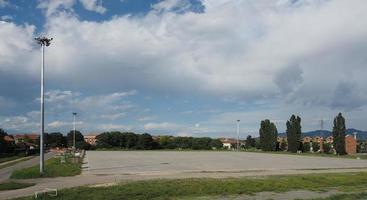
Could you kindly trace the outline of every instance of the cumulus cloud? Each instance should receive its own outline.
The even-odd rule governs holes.
[[[100,0],[80,0],[80,1],[84,7],[86,9],[90,11],[92,11],[102,14],[106,12],[107,10],[106,8],[102,6],[102,1]]]
[[[57,14],[60,12],[68,11],[68,12],[73,10],[72,7],[74,6],[75,2],[75,0],[43,0],[38,4],[38,8],[42,9],[45,13],[46,16],[50,16],[56,14]]]
[[[345,110],[349,110],[358,109],[365,105],[366,105],[367,97],[366,93],[361,92],[358,87],[356,83],[348,81],[341,81],[336,87],[334,91],[334,95],[332,99],[331,106],[337,108]]]
[[[0,0],[0,8],[4,7],[10,4],[9,3],[7,0],[6,0]]]
[[[181,125],[173,123],[165,122],[160,123],[156,123],[150,122],[152,123],[147,123],[144,125],[144,129],[150,131],[154,130],[155,131],[168,131],[170,132],[176,130],[176,129],[181,127]]]
[[[105,131],[130,131],[131,129],[131,127],[129,126],[118,124],[100,124],[96,127],[100,130]]]
[[[352,5],[339,0],[322,4],[309,1],[306,6],[288,7],[269,2],[263,10],[259,10],[263,4],[256,1],[215,3],[211,1],[204,1],[206,8],[205,13],[184,13],[166,12],[158,14],[154,10],[175,7],[173,1],[163,1],[153,6],[153,10],[145,16],[136,18],[121,16],[100,23],[80,21],[76,16],[64,15],[53,16],[49,21],[46,32],[55,36],[55,44],[50,49],[49,58],[54,67],[52,76],[63,77],[70,75],[84,85],[93,86],[101,73],[109,77],[109,80],[99,84],[110,86],[117,82],[131,84],[139,88],[159,90],[163,88],[183,92],[188,91],[204,92],[216,95],[238,95],[246,99],[272,98],[280,91],[287,94],[294,92],[296,88],[290,88],[291,83],[298,84],[305,81],[304,87],[318,87],[306,78],[312,79],[314,68],[318,68],[320,73],[335,73],[334,78],[329,77],[328,83],[338,83],[338,75],[343,76],[344,67],[332,68],[328,66],[363,55],[361,53],[354,55],[353,58],[332,56],[336,46],[352,48],[357,42],[364,42],[367,31],[364,27],[363,20],[353,23],[356,15],[364,15],[363,6],[365,2],[356,0]],[[340,16],[338,10],[342,8],[346,10],[353,10],[354,14]],[[88,76],[80,77],[85,71],[89,71]],[[349,67],[363,69],[357,64]],[[338,23],[332,23],[336,17],[340,19]],[[348,34],[342,34],[344,29],[349,29]],[[360,77],[353,76],[358,83]],[[185,87],[181,86],[182,81],[186,83]],[[68,35],[62,34],[68,30]],[[70,70],[76,73],[69,74]],[[327,59],[328,65],[324,63]]]
[[[206,0],[202,2],[205,8],[203,13],[189,12],[190,1],[162,1],[152,6],[152,10],[145,15],[132,17],[128,15],[117,16],[101,22],[81,20],[73,10],[74,0],[53,1],[49,0],[40,2],[39,8],[44,10],[47,20],[43,34],[56,37],[53,43],[46,51],[46,64],[53,67],[47,73],[50,80],[56,85],[61,85],[65,88],[77,87],[81,91],[100,92],[107,89],[111,94],[103,97],[96,95],[86,98],[75,96],[80,99],[75,104],[86,110],[115,102],[106,109],[124,108],[132,105],[118,105],[114,100],[122,97],[112,91],[125,91],[135,87],[140,91],[152,91],[157,95],[169,93],[207,96],[215,98],[224,98],[247,102],[266,102],[290,113],[306,108],[317,113],[331,109],[365,109],[365,98],[367,87],[365,76],[367,72],[365,54],[367,50],[367,20],[357,20],[367,18],[367,4],[365,0],[355,0],[351,2],[343,0],[300,0],[296,1],[286,0],[243,1],[225,0]],[[22,77],[34,79],[39,77],[38,67],[30,67],[39,65],[39,53],[29,38],[35,37],[35,28],[31,25],[19,25],[9,22],[0,22],[0,77],[11,77],[26,72]],[[146,124],[148,128],[164,128],[170,124]],[[352,101],[339,101],[344,91]],[[59,97],[50,97],[50,99],[64,98],[71,94],[61,93]],[[99,1],[89,1],[98,6]],[[354,84],[340,83],[346,80]],[[264,115],[253,114],[259,118]],[[183,7],[185,11],[176,10]],[[120,111],[113,114],[124,113]]]

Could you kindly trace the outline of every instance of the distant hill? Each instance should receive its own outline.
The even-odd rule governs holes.
[[[317,136],[322,136],[327,137],[332,135],[332,132],[327,130],[317,130],[313,131],[303,132],[303,136],[308,136],[312,137]],[[357,133],[357,139],[360,140],[367,140],[367,131],[363,131],[351,128],[346,130],[346,134],[350,134]],[[286,133],[280,133],[279,135],[283,137],[286,136]]]

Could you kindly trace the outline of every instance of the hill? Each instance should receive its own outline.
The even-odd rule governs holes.
[[[303,136],[308,136],[312,137],[317,136],[322,136],[327,137],[332,135],[332,132],[327,130],[315,130],[313,131],[303,132]],[[346,130],[346,134],[350,134],[357,133],[357,139],[360,140],[367,140],[367,131],[363,131],[356,129],[351,128]],[[280,133],[279,136],[283,136],[282,137],[286,136],[286,133]]]

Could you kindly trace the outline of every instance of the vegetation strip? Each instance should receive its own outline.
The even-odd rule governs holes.
[[[184,197],[191,197],[212,196],[223,195],[221,196],[248,194],[254,194],[258,192],[268,191],[273,192],[284,192],[302,189],[302,190],[319,191],[331,188],[360,187],[367,187],[367,173],[364,172],[360,173],[326,174],[299,175],[287,176],[272,176],[262,179],[240,178],[213,179],[209,178],[205,178],[165,180],[158,180],[140,181],[124,183],[115,186],[103,187],[80,187],[62,190],[56,199],[70,200],[77,199],[88,199],[92,200],[103,199],[127,199],[131,200],[152,199],[174,199]],[[33,199],[30,197],[21,199],[25,199]]]
[[[1,163],[0,165],[0,169],[2,169],[16,164],[21,162],[29,160],[35,157],[33,156],[27,156],[29,157],[25,157],[15,160],[9,161],[5,163]]]
[[[62,163],[60,158],[51,158],[45,162],[45,171],[43,175],[41,176],[39,172],[39,165],[28,168],[13,171],[12,175],[11,176],[12,179],[29,179],[33,178],[52,177],[59,177],[72,176],[79,175],[81,172],[81,163],[72,163],[71,158],[67,158],[64,163]]]
[[[0,191],[12,190],[24,188],[29,187],[35,185],[34,183],[26,183],[10,182],[3,182],[5,183],[0,183]]]

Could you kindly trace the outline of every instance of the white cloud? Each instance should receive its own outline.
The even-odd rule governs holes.
[[[57,120],[59,121],[53,121],[47,124],[47,127],[51,129],[56,129],[65,128],[72,129],[73,125],[73,122],[69,122],[61,121]],[[80,121],[76,121],[76,126],[82,126],[84,123]]]
[[[8,4],[10,3],[6,0],[0,0],[0,8],[10,5]]]
[[[156,119],[156,116],[143,116],[141,117],[140,117],[136,120],[141,121],[150,121]]]
[[[104,114],[100,116],[102,119],[115,120],[126,117],[127,115],[127,113],[118,113],[114,114],[108,113],[110,114]]]
[[[181,127],[182,126],[174,123],[164,122],[160,123],[156,123],[150,122],[152,123],[147,123],[144,125],[144,129],[150,131],[148,130],[163,131],[173,131]]]
[[[161,1],[153,7],[152,11],[143,16],[116,16],[108,20],[98,22],[81,20],[71,9],[75,2],[71,0],[55,1],[49,0],[41,2],[39,7],[45,10],[47,22],[44,34],[56,37],[52,45],[46,49],[46,66],[52,66],[52,70],[47,71],[48,78],[55,84],[61,84],[66,88],[78,86],[79,91],[95,91],[104,88],[110,91],[125,91],[135,87],[140,91],[153,91],[157,95],[170,93],[206,96],[214,98],[225,98],[245,102],[263,102],[277,110],[276,115],[259,109],[243,115],[243,119],[250,120],[254,124],[266,116],[278,120],[287,119],[291,113],[307,108],[308,117],[330,115],[338,110],[348,109],[362,120],[367,118],[360,113],[366,110],[366,98],[367,85],[366,81],[367,23],[366,1],[362,0],[347,1],[343,0],[324,1],[320,0],[279,1],[269,0],[260,1],[256,0],[243,1],[227,0],[204,0],[205,13],[174,12],[176,6],[189,1]],[[19,76],[39,80],[39,50],[30,39],[35,36],[35,26],[19,25],[9,22],[0,22],[0,69],[3,76]],[[133,107],[131,102],[119,103],[124,94],[110,93],[106,95],[92,95],[88,97],[77,97],[78,101],[73,104],[85,111],[106,106],[103,112],[96,116],[101,116],[116,108],[121,109],[112,114],[122,113]],[[351,90],[346,98],[352,101],[331,100],[340,97],[338,90],[343,89],[343,85],[348,85]],[[62,93],[49,99],[56,100],[66,98],[70,94]],[[223,113],[228,119],[237,113]],[[150,124],[149,128],[158,124]],[[365,127],[365,122],[359,125]],[[200,122],[201,127],[206,125]]]
[[[76,1],[74,0],[41,0],[37,7],[44,10],[46,16],[50,16],[56,14],[60,13],[58,12],[69,11],[73,11],[72,7],[73,7]]]
[[[10,116],[6,117],[0,116],[0,127],[3,127],[8,130],[17,131],[21,131],[28,130],[26,131],[36,132],[38,127],[38,123],[35,121],[30,120],[28,117],[24,116]]]
[[[94,11],[101,14],[105,13],[107,10],[106,8],[102,6],[102,1],[100,0],[80,0],[80,1],[84,7],[86,9],[90,11]]]
[[[101,124],[97,126],[98,129],[104,131],[130,131],[131,129],[131,127],[129,126],[118,124]]]
[[[93,87],[101,74],[109,78],[101,83],[105,87],[116,86],[116,83],[128,84],[138,88],[187,92],[202,92],[222,96],[237,96],[247,100],[288,96],[300,90],[317,87],[324,92],[328,87],[341,79],[347,78],[344,74],[345,68],[338,63],[362,58],[362,53],[346,56],[332,56],[339,51],[345,52],[339,46],[345,49],[356,48],[358,43],[365,43],[366,27],[363,20],[355,21],[355,16],[365,16],[363,6],[367,3],[357,0],[352,4],[338,0],[322,4],[310,1],[306,6],[289,7],[285,4],[278,5],[272,1],[267,1],[267,6],[257,1],[227,1],[220,3],[205,0],[206,13],[183,13],[166,12],[158,14],[154,10],[141,18],[130,18],[126,16],[117,16],[110,20],[99,23],[80,21],[74,16],[60,14],[49,18],[47,32],[56,38],[48,53],[53,69],[51,76],[56,78],[68,76],[84,85]],[[176,4],[172,1],[163,1],[152,7],[170,8]],[[299,73],[291,82],[286,80],[292,70]],[[355,81],[359,84],[364,81],[358,74],[351,72]],[[360,72],[366,71],[357,63],[351,67]],[[336,75],[328,77],[315,75],[314,70],[319,74],[332,73]],[[340,9],[353,12],[340,16]],[[329,83],[320,89],[319,81]],[[88,77],[78,75],[88,71]],[[347,35],[343,33],[345,29],[349,30]],[[293,87],[291,83],[297,83],[297,87]]]
[[[4,15],[0,17],[1,20],[4,21],[9,21],[13,20],[13,17],[9,15]],[[1,4],[0,2],[0,6],[1,8]]]

